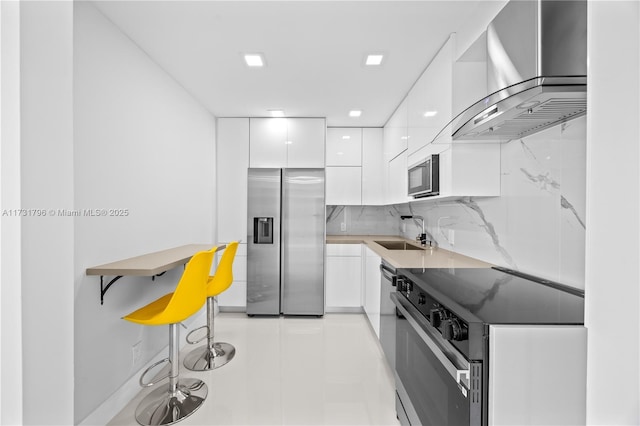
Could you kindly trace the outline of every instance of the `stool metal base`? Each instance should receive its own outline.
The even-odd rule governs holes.
[[[138,423],[145,426],[158,425],[170,425],[176,423],[190,415],[200,407],[206,398],[208,391],[206,384],[202,381],[197,379],[181,378],[178,382],[176,391],[171,392],[169,384],[160,385],[142,400],[136,410],[135,416]]]
[[[223,366],[233,359],[235,355],[235,347],[228,343],[222,342],[214,342],[212,349],[207,345],[202,346],[195,349],[185,356],[184,361],[184,366],[188,369],[194,371],[206,371],[215,369]]]

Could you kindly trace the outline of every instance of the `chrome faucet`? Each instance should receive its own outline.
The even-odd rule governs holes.
[[[422,246],[426,246],[426,239],[425,224],[424,219],[422,216],[416,215],[401,215],[401,220],[410,219],[419,220],[421,223],[422,233],[417,236],[415,240],[420,241],[420,242]]]

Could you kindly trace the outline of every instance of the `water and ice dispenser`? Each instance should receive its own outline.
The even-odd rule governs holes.
[[[254,217],[253,221],[254,223],[254,244],[273,244],[273,217]]]

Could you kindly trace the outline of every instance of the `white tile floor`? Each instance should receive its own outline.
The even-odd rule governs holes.
[[[213,371],[197,373],[181,369],[181,376],[202,378],[208,386],[209,394],[203,406],[179,424],[186,425],[398,425],[395,412],[393,373],[387,365],[378,342],[364,314],[328,314],[321,318],[249,318],[245,314],[222,313],[216,317],[216,340],[232,343],[236,348],[236,356],[229,364]],[[145,389],[124,409],[111,420],[110,425],[135,425],[134,411],[138,401],[150,391]]]

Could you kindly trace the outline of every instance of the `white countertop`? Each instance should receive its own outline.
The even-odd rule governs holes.
[[[389,250],[374,242],[377,241],[402,241],[420,247],[418,243],[398,236],[380,235],[327,235],[326,240],[327,244],[365,244],[372,250],[395,268],[489,268],[495,266],[488,263],[441,248],[418,250]]]

